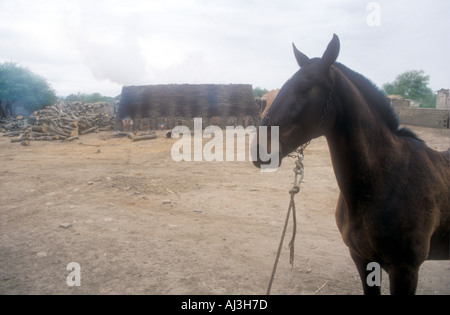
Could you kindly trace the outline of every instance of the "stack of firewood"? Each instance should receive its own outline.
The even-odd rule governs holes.
[[[114,117],[104,112],[95,112],[91,104],[77,104],[77,106],[70,106],[54,105],[35,112],[27,117],[18,117],[15,119],[8,119],[0,122],[0,131],[5,132],[4,136],[16,137],[10,142],[21,142],[26,145],[29,141],[40,141],[63,140],[71,141],[79,138],[79,136],[92,132],[111,130],[114,125]]]

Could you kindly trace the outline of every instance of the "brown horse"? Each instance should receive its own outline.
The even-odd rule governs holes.
[[[450,199],[450,151],[438,152],[431,149],[411,131],[405,128],[399,128],[398,118],[385,95],[367,79],[336,61],[340,48],[339,38],[334,35],[322,57],[310,59],[294,47],[294,53],[300,68],[284,85],[262,121],[260,126],[279,126],[279,161],[296,148],[323,134],[327,140],[340,193],[336,211],[336,222],[359,272],[365,294],[380,294],[380,287],[368,285],[367,278],[373,269],[367,270],[369,262],[377,262],[389,275],[391,294],[414,294],[417,286],[419,266],[427,259],[449,259]],[[258,146],[266,145],[270,147],[270,136],[266,144],[258,141]],[[265,163],[258,159],[253,163],[258,167]]]

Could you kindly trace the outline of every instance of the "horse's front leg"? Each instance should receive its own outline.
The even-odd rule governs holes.
[[[351,249],[350,250],[350,254],[357,268],[360,278],[362,282],[363,290],[365,295],[381,295],[380,286],[375,285],[370,286],[367,280],[367,279],[369,275],[372,271],[367,269],[368,264],[372,262],[361,257],[357,254]],[[381,286],[381,269],[379,274],[380,280],[380,284]]]
[[[390,285],[390,293],[393,295],[414,295],[416,291],[418,280],[418,275],[419,267],[415,267],[406,265],[396,265],[388,268],[389,279]]]

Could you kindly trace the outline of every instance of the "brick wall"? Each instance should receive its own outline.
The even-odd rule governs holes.
[[[393,106],[399,116],[401,124],[421,126],[427,127],[440,128],[449,128],[449,110],[442,109],[426,108],[413,108],[397,107]]]

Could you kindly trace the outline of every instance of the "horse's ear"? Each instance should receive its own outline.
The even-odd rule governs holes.
[[[299,51],[296,47],[294,43],[292,43],[295,57],[299,66],[302,67],[306,65],[309,61],[309,58],[304,54]]]
[[[322,57],[322,62],[324,66],[328,69],[336,60],[339,54],[340,48],[340,42],[338,36],[334,34],[332,39],[328,45],[327,48]]]

